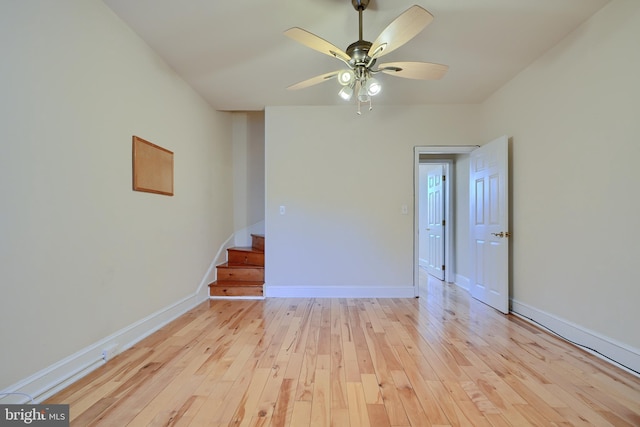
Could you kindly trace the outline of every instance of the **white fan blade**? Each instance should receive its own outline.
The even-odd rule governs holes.
[[[369,55],[373,58],[377,58],[386,54],[398,48],[406,43],[419,33],[433,20],[433,16],[426,10],[418,5],[414,5],[405,11],[386,27],[374,42],[369,50]]]
[[[334,78],[339,74],[340,70],[338,70],[321,75],[317,76],[311,78],[287,87],[287,89],[292,90],[302,89]]]
[[[339,48],[327,41],[316,35],[298,27],[294,27],[285,31],[284,34],[294,40],[310,48],[330,56],[341,59],[345,62],[347,62],[351,59],[349,55]]]
[[[388,74],[400,77],[412,79],[431,80],[437,80],[442,78],[447,72],[449,67],[446,65],[423,62],[392,62],[378,65],[378,71]]]

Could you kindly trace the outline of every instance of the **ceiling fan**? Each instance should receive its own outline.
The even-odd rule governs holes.
[[[284,34],[294,40],[310,48],[343,61],[346,68],[319,75],[290,86],[286,89],[294,90],[304,88],[336,78],[342,87],[339,92],[340,97],[348,101],[355,95],[358,102],[358,115],[361,103],[368,103],[371,111],[371,97],[377,95],[382,89],[381,83],[373,76],[382,73],[410,79],[435,80],[442,78],[449,68],[445,65],[425,62],[393,62],[376,64],[379,58],[402,46],[423,30],[433,19],[433,15],[423,8],[417,5],[410,7],[387,26],[373,43],[363,39],[363,29],[362,20],[363,12],[369,4],[371,0],[350,0],[359,15],[359,39],[348,46],[346,52],[318,36],[298,27],[294,27],[285,31]]]

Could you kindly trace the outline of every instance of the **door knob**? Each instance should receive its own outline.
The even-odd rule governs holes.
[[[511,235],[511,233],[509,232],[502,232],[502,231],[498,233],[490,233],[493,235],[497,237],[503,238],[504,237],[510,237]]]

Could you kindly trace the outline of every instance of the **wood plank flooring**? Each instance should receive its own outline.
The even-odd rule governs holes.
[[[640,426],[640,379],[546,333],[513,316],[506,316],[470,298],[464,290],[426,278],[419,299],[278,299],[206,302],[47,401],[70,404],[71,426],[336,426],[340,427],[381,426]]]

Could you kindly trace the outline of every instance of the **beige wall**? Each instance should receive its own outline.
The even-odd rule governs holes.
[[[264,233],[265,189],[264,179],[265,167],[264,151],[265,143],[265,115],[263,111],[233,113],[233,176],[234,201],[233,205],[234,229],[237,233],[236,244],[245,246],[250,244],[250,232]]]
[[[231,114],[215,112],[99,0],[35,0],[5,2],[0,13],[0,86],[0,206],[0,342],[0,391],[7,387],[144,318],[195,294],[219,245],[232,234],[231,149]],[[131,137],[135,134],[175,152],[175,197],[169,197],[131,191]],[[206,298],[206,286],[194,300]]]
[[[638,78],[640,74],[640,2],[633,0],[617,0],[610,4],[490,98],[483,106],[486,140],[499,132],[512,136],[513,174],[512,182],[513,222],[513,299],[543,316],[554,317],[620,343],[621,347],[631,347],[640,357],[640,312],[637,308],[640,297],[636,265],[640,255],[640,200],[638,196],[640,147],[640,86]]]
[[[266,108],[266,220],[267,294],[295,294],[303,290],[308,295],[358,295],[362,289],[371,295],[398,295],[413,286],[414,147],[422,145],[462,145],[477,144],[481,132],[479,106],[378,107],[358,117],[354,104],[343,107],[280,107]],[[280,205],[286,206],[286,215],[279,215]],[[403,205],[407,205],[407,215],[400,212]]]

